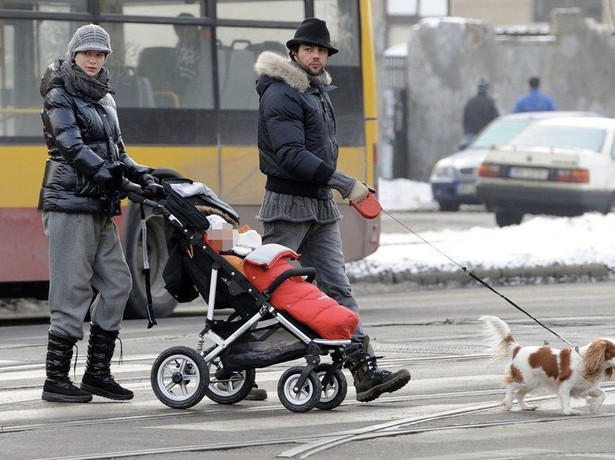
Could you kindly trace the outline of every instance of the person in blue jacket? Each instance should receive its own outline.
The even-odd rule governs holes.
[[[558,109],[556,104],[552,98],[539,90],[540,84],[540,79],[534,76],[529,79],[529,91],[518,98],[513,109],[513,113],[544,111],[554,111]]]

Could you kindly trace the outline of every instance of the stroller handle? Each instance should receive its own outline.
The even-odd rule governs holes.
[[[269,295],[273,293],[283,282],[292,277],[299,276],[307,276],[306,281],[311,284],[315,278],[316,274],[315,268],[309,267],[302,267],[300,268],[293,268],[288,270],[284,272],[274,280],[264,292],[264,293]]]
[[[130,192],[126,195],[129,200],[139,204],[143,204],[147,206],[152,208],[156,208],[159,204],[153,201],[148,199],[141,195],[135,192]]]
[[[167,221],[180,230],[184,228],[183,224],[172,214],[162,205],[152,200],[147,199],[143,196],[133,192],[129,192],[126,197],[131,201],[152,208],[152,213],[163,215],[167,220]]]

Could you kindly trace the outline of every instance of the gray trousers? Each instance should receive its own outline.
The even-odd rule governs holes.
[[[294,223],[286,221],[275,221],[271,222],[263,222],[264,227],[263,240],[264,244],[276,243],[287,247],[301,255],[300,262],[302,266],[315,268],[317,272],[316,283],[319,289],[342,305],[359,314],[359,307],[351,292],[351,286],[345,270],[345,264],[339,227],[337,222],[322,224],[311,222],[302,222]],[[352,338],[352,342],[361,342],[365,336],[360,322]]]
[[[111,218],[95,214],[81,213],[45,212],[43,216],[43,228],[49,240],[49,281],[50,332],[56,335],[83,339],[83,321],[89,311],[92,324],[109,331],[119,330],[124,311],[132,286],[131,275],[122,250],[117,227]],[[98,293],[94,299],[94,289]]]

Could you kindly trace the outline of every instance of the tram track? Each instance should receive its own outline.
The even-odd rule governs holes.
[[[472,406],[423,417],[411,417],[386,423],[374,425],[358,429],[341,432],[301,437],[271,439],[248,442],[241,442],[183,446],[117,451],[79,456],[40,458],[36,460],[76,460],[144,457],[168,454],[206,452],[213,452],[252,447],[261,447],[275,445],[300,444],[277,455],[282,458],[305,458],[328,449],[350,442],[386,436],[395,436],[420,432],[424,432],[430,429],[460,428],[460,425],[452,425],[445,427],[391,431],[405,425],[412,425],[490,410],[498,407],[500,403],[489,403],[481,405]],[[167,417],[176,416],[182,414],[166,414]],[[71,422],[66,426],[73,426],[78,422]],[[130,417],[123,417],[124,421]],[[481,424],[487,426],[491,424]]]
[[[218,452],[238,449],[293,444],[294,446],[278,453],[277,458],[307,458],[347,443],[371,440],[378,438],[409,435],[437,431],[486,428],[506,426],[516,424],[534,424],[554,422],[565,420],[568,416],[553,416],[521,420],[513,419],[461,424],[453,423],[435,426],[431,425],[422,427],[419,425],[431,422],[439,422],[467,415],[483,413],[496,409],[500,406],[499,402],[470,405],[425,416],[414,416],[351,430],[293,438],[283,437],[252,441],[206,444],[199,444],[157,448],[116,451],[94,454],[58,457],[43,457],[35,460],[95,460],[117,458],[142,458],[168,455],[172,454]],[[615,413],[575,416],[577,420],[593,418],[613,418]],[[550,395],[528,398],[528,401],[542,401],[556,398]],[[615,385],[603,387],[607,393],[615,392]],[[495,391],[488,390],[474,393],[483,394],[490,394]],[[451,394],[440,394],[441,397],[451,397]],[[182,414],[165,414],[168,417]],[[411,398],[396,398],[397,400]]]
[[[33,431],[39,429],[59,428],[75,426],[99,425],[140,421],[172,419],[177,417],[194,418],[225,413],[229,411],[228,405],[216,405],[210,408],[193,411],[165,409],[165,413],[157,414],[102,417],[95,413],[91,419],[84,419],[64,421],[47,421],[43,423],[37,423],[0,426],[0,433],[7,433],[25,431]],[[502,390],[495,390],[466,391],[398,396],[390,396],[380,401],[381,404],[415,403],[422,401],[447,400],[462,397],[477,397],[501,394]],[[283,410],[277,401],[274,403],[242,408],[241,413],[257,414]],[[347,400],[342,404],[346,407],[355,406],[362,406],[366,404],[351,400]]]
[[[488,411],[501,407],[501,402],[494,402],[464,407],[427,416],[411,417],[400,419],[387,423],[374,425],[356,430],[352,433],[335,436],[327,436],[319,440],[296,447],[280,453],[277,457],[286,458],[306,458],[318,453],[347,443],[383,437],[398,436],[453,429],[483,428],[510,425],[520,423],[517,419],[513,420],[501,420],[481,423],[461,424],[452,424],[435,427],[431,426],[419,428],[413,426],[429,422],[438,421]],[[536,419],[536,418],[524,420],[521,423],[541,423],[557,421],[567,417],[563,416]],[[525,399],[528,401],[534,402],[555,399],[555,396],[549,395]],[[576,417],[579,419],[601,417],[614,417],[615,414],[598,414],[596,415],[587,415]],[[602,388],[607,392],[615,392],[615,386]]]
[[[420,401],[433,402],[438,400],[449,401],[464,397],[480,397],[494,396],[494,402],[472,404],[427,415],[415,415],[355,429],[296,437],[274,437],[250,441],[198,444],[158,447],[143,449],[111,450],[106,452],[92,453],[59,457],[40,457],[39,460],[81,460],[90,459],[163,457],[168,454],[216,452],[270,446],[293,446],[280,451],[276,456],[282,458],[307,458],[344,444],[378,438],[411,435],[428,432],[455,429],[470,429],[503,426],[520,423],[543,423],[563,420],[567,416],[553,416],[520,420],[516,418],[502,420],[467,423],[446,423],[447,420],[453,420],[466,415],[485,413],[496,409],[501,405],[495,398],[503,393],[501,389],[488,389],[484,390],[429,393],[400,396],[392,396],[382,400],[381,404],[415,403]],[[164,413],[97,418],[6,426],[0,427],[0,434],[42,429],[49,430],[91,425],[122,424],[136,422],[153,421],[163,423],[168,420],[207,417],[229,412],[227,406],[216,406],[215,408],[193,411],[185,411],[171,410]],[[241,413],[256,417],[263,416],[267,413],[281,411],[278,403],[262,406],[241,408]],[[553,400],[554,395],[530,397],[527,401],[538,401]],[[615,414],[579,415],[576,419],[595,417],[614,417]],[[615,393],[615,382],[605,384],[602,388],[608,393]],[[344,406],[363,405],[354,401],[344,402]]]
[[[364,441],[400,437],[403,441],[385,441],[394,443],[407,442],[403,437],[454,430],[475,429],[606,417],[608,424],[615,413],[570,417],[560,416],[554,408],[557,404],[552,396],[529,398],[533,401],[549,400],[544,413],[524,414],[516,410],[505,412],[497,409],[505,391],[498,385],[501,369],[485,371],[488,359],[486,348],[464,330],[455,329],[453,336],[446,329],[406,339],[376,342],[377,352],[387,356],[378,363],[387,368],[409,367],[415,376],[407,391],[385,395],[373,404],[358,403],[350,392],[338,410],[299,415],[287,413],[275,396],[274,383],[290,362],[260,370],[257,382],[269,392],[271,401],[241,403],[232,407],[205,401],[189,410],[172,409],[158,403],[143,369],[150,369],[155,356],[151,346],[125,358],[122,366],[112,369],[119,372],[119,380],[135,390],[135,404],[116,404],[105,401],[94,401],[95,406],[79,408],[41,405],[40,389],[45,367],[28,356],[23,364],[9,357],[0,363],[0,376],[3,382],[0,391],[0,419],[16,408],[8,398],[21,391],[19,413],[6,418],[0,424],[0,435],[7,434],[13,444],[67,436],[75,429],[82,428],[84,433],[131,433],[136,442],[120,442],[106,445],[98,443],[86,449],[42,451],[15,459],[67,460],[123,458],[165,459],[224,456],[234,459],[257,452],[260,458],[335,458],[335,453],[361,451]],[[606,382],[602,387],[608,393],[615,393],[615,382]],[[85,356],[80,354],[76,370],[83,369]],[[216,430],[230,429],[227,435],[215,435]],[[158,337],[147,337],[159,348]]]

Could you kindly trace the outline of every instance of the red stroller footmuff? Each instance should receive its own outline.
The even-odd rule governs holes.
[[[276,309],[286,312],[292,317],[311,329],[323,339],[350,339],[359,324],[359,318],[356,313],[338,303],[315,286],[299,276],[295,276],[284,281],[271,295],[270,302]],[[249,281],[260,291],[266,290],[276,278],[286,271],[294,267],[288,261],[294,259],[299,259],[299,255],[288,248],[277,244],[267,244],[257,248],[245,257],[243,266]]]

